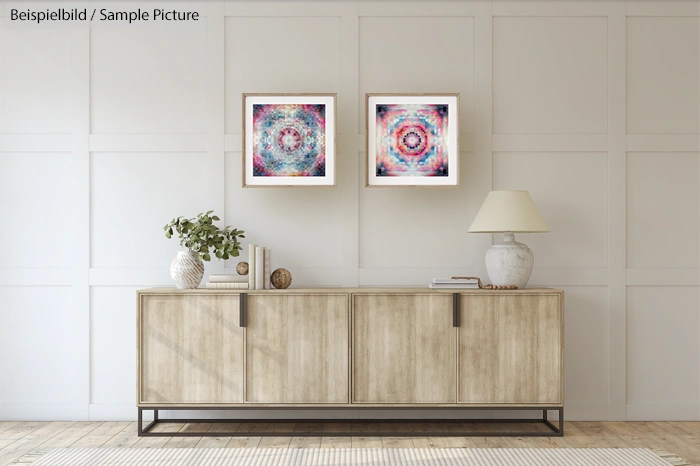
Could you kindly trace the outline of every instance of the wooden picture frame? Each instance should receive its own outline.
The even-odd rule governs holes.
[[[336,186],[336,135],[337,93],[243,93],[242,98],[243,115],[242,122],[242,183],[243,187],[323,187]]]
[[[459,187],[459,93],[366,93],[365,98],[365,152],[366,156],[365,171],[365,187],[405,187],[428,186]]]

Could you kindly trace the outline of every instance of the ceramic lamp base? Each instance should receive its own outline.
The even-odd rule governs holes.
[[[515,241],[514,234],[507,231],[504,235],[504,241],[493,245],[486,253],[485,258],[486,269],[492,285],[515,285],[520,289],[524,288],[530,278],[534,264],[534,255],[528,246],[522,243]]]

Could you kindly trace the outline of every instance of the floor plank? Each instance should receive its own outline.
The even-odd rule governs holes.
[[[129,427],[130,423],[128,422],[104,422],[102,425],[95,429],[87,435],[75,442],[71,447],[78,448],[97,448],[103,445],[115,436],[121,433],[124,429]]]
[[[131,445],[131,448],[163,448],[170,441],[172,437],[162,437],[140,437],[137,442]],[[159,432],[163,433],[178,432],[183,428],[182,424],[176,423],[168,423],[166,422],[157,424],[153,427],[152,432]]]
[[[321,436],[308,436],[299,436],[291,437],[290,442],[288,446],[290,448],[321,448],[322,438]]]
[[[137,422],[131,422],[119,433],[113,436],[113,437],[103,444],[103,448],[128,448],[130,447],[139,440],[137,429]]]
[[[9,445],[47,424],[46,422],[20,422],[12,426],[0,434],[0,448],[4,448]]]
[[[576,436],[573,442],[574,445],[581,448],[628,448],[631,446],[618,436],[606,429],[598,422],[574,422],[575,427],[581,431],[584,435]]]
[[[226,446],[226,448],[257,448],[262,438],[263,437],[231,437],[230,441]]]
[[[388,437],[384,436],[386,437],[381,437],[382,445],[383,448],[414,448],[412,437]]]
[[[0,423],[0,437],[2,436],[2,432],[3,432],[17,426],[17,425],[22,424],[22,422],[16,421],[3,421],[1,422]]]
[[[230,437],[217,437],[205,436],[207,437],[202,437],[200,441],[195,444],[197,445],[193,448],[222,448],[226,446],[230,440]]]
[[[351,439],[351,448],[383,448],[382,441],[381,437],[364,436],[360,436],[356,437],[354,435]]]
[[[345,436],[327,436],[328,434],[352,432],[352,425],[349,423],[323,423],[323,429],[324,435],[321,439],[320,448],[352,448],[352,438]]]
[[[295,433],[302,434],[302,435],[291,437],[289,445],[288,443],[289,448],[320,448],[322,440],[321,434],[324,429],[324,423],[315,422],[313,423],[298,423],[294,426],[293,431]],[[313,436],[309,434],[318,434]]]
[[[261,432],[265,430],[267,426],[267,423],[241,423],[236,431],[237,432],[246,433],[250,433],[251,437],[232,437],[227,444],[225,448],[257,448],[260,444],[262,437],[256,437],[254,432]]]
[[[414,448],[445,448],[446,446],[444,438],[440,437],[413,437],[411,438]]]
[[[261,448],[288,448],[292,437],[288,436],[281,436],[279,437],[262,437],[258,445]],[[296,428],[296,424],[292,423],[268,423],[265,428],[265,432],[278,432],[293,433]]]
[[[321,442],[318,448],[352,448],[352,437],[346,437],[348,436],[340,437],[331,437],[325,436],[321,438]]]
[[[54,436],[42,445],[42,448],[62,448],[69,447],[76,442],[88,435],[103,424],[103,422],[76,422],[68,428]]]
[[[681,438],[667,431],[660,423],[642,422],[630,422],[630,428],[638,430],[643,436],[645,441],[649,446],[647,448],[656,449],[676,454],[681,457],[692,463],[700,463],[700,450],[697,445],[692,439],[692,435],[686,438]]]
[[[41,423],[32,423],[35,429],[1,449],[0,450],[0,464],[5,465],[23,456],[31,451],[40,447],[52,438],[74,425],[74,422],[43,422]]]

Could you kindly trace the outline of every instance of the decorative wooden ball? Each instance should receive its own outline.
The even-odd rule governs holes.
[[[246,262],[239,262],[236,267],[236,270],[239,275],[248,275],[249,271],[249,264]]]
[[[285,289],[289,287],[292,281],[292,277],[291,273],[287,270],[283,268],[279,268],[272,272],[270,279],[271,284],[277,289]]]

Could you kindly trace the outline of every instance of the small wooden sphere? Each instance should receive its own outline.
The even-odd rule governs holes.
[[[236,270],[239,275],[248,275],[249,271],[249,264],[246,262],[239,262],[236,267]]]
[[[292,280],[292,275],[288,270],[283,268],[279,268],[272,272],[270,279],[271,284],[277,289],[284,289],[288,288],[291,284]]]

